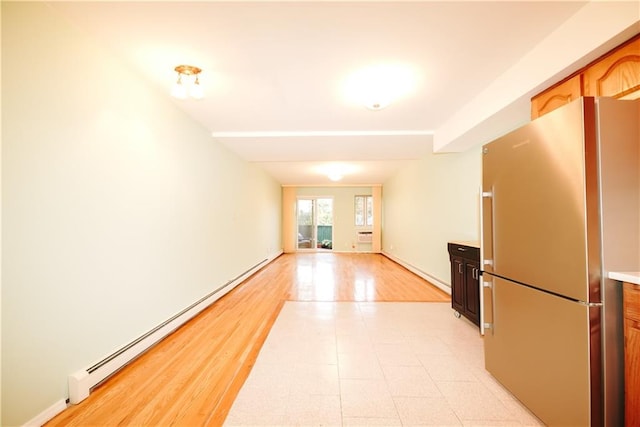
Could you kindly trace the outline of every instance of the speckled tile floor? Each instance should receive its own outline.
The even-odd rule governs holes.
[[[485,371],[481,338],[476,327],[464,319],[455,318],[449,303],[373,302],[286,302],[259,355],[257,362],[235,401],[225,423],[229,426],[360,426],[373,425],[396,426],[430,425],[445,426],[533,426],[544,425]]]

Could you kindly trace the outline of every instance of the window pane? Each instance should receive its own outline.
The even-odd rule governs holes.
[[[333,214],[332,213],[332,205],[333,199],[317,199],[317,211],[318,209],[317,217],[318,225],[324,225],[328,226],[332,225]]]
[[[373,196],[355,196],[355,226],[373,226]]]
[[[365,201],[363,196],[355,196],[355,225],[357,226],[361,226],[365,225],[364,219],[365,217]]]
[[[312,225],[313,217],[313,209],[311,200],[298,200],[297,204],[298,208],[298,225]]]

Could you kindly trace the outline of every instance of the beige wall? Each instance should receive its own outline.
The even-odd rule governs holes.
[[[281,188],[274,180],[212,140],[208,131],[182,113],[161,88],[149,86],[110,53],[67,24],[43,3],[2,2],[2,354],[2,425],[21,425],[67,396],[67,375],[94,363],[144,333],[267,257],[278,253],[281,247]]]
[[[296,239],[296,191],[296,187],[283,187],[282,192],[282,227],[283,237],[282,241],[283,245],[283,251],[286,253],[291,253],[296,251],[297,244]]]
[[[383,251],[445,284],[450,286],[450,268],[447,250],[447,242],[453,240],[477,240],[479,233],[479,217],[478,198],[481,176],[481,164],[480,145],[463,153],[431,154],[420,160],[412,162],[384,184],[383,191]]]

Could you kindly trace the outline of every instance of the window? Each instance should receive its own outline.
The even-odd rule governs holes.
[[[355,226],[373,226],[373,197],[370,195],[360,195],[355,197]]]

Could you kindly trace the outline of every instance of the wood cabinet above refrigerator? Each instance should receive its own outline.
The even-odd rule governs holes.
[[[535,119],[582,96],[604,96],[622,99],[634,99],[640,97],[640,33],[580,70],[535,96],[531,99],[531,120]]]

